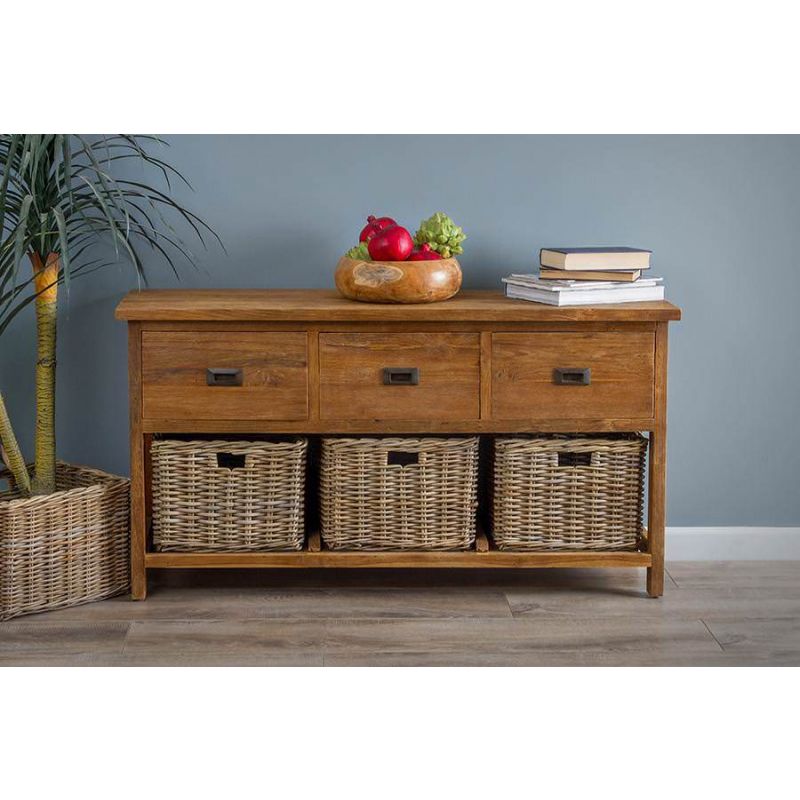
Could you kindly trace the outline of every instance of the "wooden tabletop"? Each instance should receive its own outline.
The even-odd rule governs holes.
[[[508,299],[499,290],[464,290],[448,301],[415,305],[390,305],[361,303],[345,299],[334,290],[198,289],[133,291],[121,301],[116,310],[117,319],[133,321],[320,321],[371,322],[413,321],[426,322],[449,321],[560,322],[583,321],[610,322],[641,321],[672,321],[681,319],[681,310],[667,301],[661,301],[592,306],[558,307],[528,301]]]

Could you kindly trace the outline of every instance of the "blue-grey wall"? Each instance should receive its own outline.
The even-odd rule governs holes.
[[[728,136],[172,136],[166,157],[188,176],[196,191],[177,189],[178,197],[211,223],[224,239],[229,254],[213,248],[201,256],[202,272],[184,271],[183,286],[256,287],[329,287],[337,257],[354,242],[367,213],[390,214],[410,227],[435,210],[446,210],[470,234],[462,260],[466,288],[500,287],[500,277],[512,271],[532,271],[541,245],[629,244],[653,249],[655,273],[665,276],[668,298],[683,308],[685,320],[672,326],[670,345],[668,519],[669,525],[800,525],[800,429],[797,424],[800,390],[797,349],[800,344],[800,137]],[[112,318],[116,303],[135,283],[126,265],[73,285],[61,313],[58,426],[61,458],[128,473],[125,326]],[[0,381],[25,448],[31,447],[33,328],[31,315],[19,320],[0,341]],[[176,286],[168,272],[151,258],[151,286]]]

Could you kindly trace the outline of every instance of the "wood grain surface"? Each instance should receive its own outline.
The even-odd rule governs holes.
[[[334,290],[299,290],[214,289],[168,290],[161,289],[130,292],[116,308],[116,318],[125,320],[152,321],[286,321],[290,322],[337,321],[400,321],[404,322],[489,321],[553,322],[588,321],[607,322],[680,320],[680,309],[665,301],[561,308],[527,301],[507,299],[499,290],[480,290],[462,291],[455,297],[441,303],[404,306],[362,303],[345,299]]]
[[[501,419],[461,420],[400,420],[347,418],[334,420],[270,421],[267,433],[329,434],[429,434],[433,435],[494,433],[577,432],[648,431],[654,424],[652,418],[610,418],[588,419],[560,418],[543,420],[532,418],[510,421]],[[253,419],[227,420],[197,420],[168,418],[146,419],[143,423],[143,430],[151,432],[190,433],[224,433],[234,435],[238,433],[265,433],[264,421]]]
[[[320,371],[320,415],[323,420],[347,419],[352,420],[376,419],[385,420],[478,420],[480,413],[480,334],[433,333],[361,334],[321,333],[319,341]],[[383,385],[383,368],[415,368],[419,370],[419,385]]]
[[[646,601],[639,570],[455,571],[404,570],[328,571],[163,571],[155,574],[147,603],[133,603],[122,597],[0,623],[0,666],[309,666],[314,665],[403,666],[689,666],[800,665],[800,562],[680,562],[669,564],[663,599]]]
[[[145,599],[147,584],[146,580],[145,559],[148,526],[147,507],[150,501],[147,482],[149,454],[146,445],[148,440],[142,430],[141,411],[142,407],[141,362],[141,325],[135,322],[128,325],[129,408],[131,497],[130,503],[131,551],[131,595],[136,599]]]
[[[491,568],[515,569],[526,568],[599,567],[607,568],[622,567],[646,567],[651,565],[651,554],[628,551],[589,551],[515,552],[483,549],[481,544],[481,550],[459,551],[389,551],[385,552],[312,550],[289,552],[193,553],[151,552],[146,555],[147,568],[192,569],[202,568],[286,568],[290,569],[317,568],[378,568],[382,569],[395,568],[468,568],[472,569]]]
[[[654,334],[644,332],[608,333],[494,333],[492,339],[492,409],[494,419],[514,420],[518,419],[651,417],[653,413]],[[554,376],[556,368],[591,369],[590,385],[557,385]]]
[[[143,418],[214,419],[299,420],[308,416],[308,387],[307,336],[300,332],[201,332],[188,330],[168,332],[142,331]],[[206,371],[210,368],[242,369],[242,386],[207,386]]]
[[[460,266],[455,258],[426,261],[415,261],[397,262],[356,260],[343,256],[338,263],[335,274],[335,281],[337,288],[345,298],[365,302],[392,303],[418,303],[441,302],[455,295],[460,289],[462,278]]]
[[[655,374],[654,395],[656,424],[650,434],[648,469],[649,473],[648,480],[649,493],[648,504],[648,549],[652,556],[653,562],[647,573],[647,584],[648,592],[651,596],[658,597],[663,593],[664,585],[665,536],[666,516],[666,423],[668,344],[668,323],[657,324],[655,344]]]

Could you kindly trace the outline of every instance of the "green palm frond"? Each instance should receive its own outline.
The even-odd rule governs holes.
[[[90,258],[92,246],[101,241],[113,243],[115,259],[129,259],[140,283],[147,281],[138,247],[146,245],[178,275],[178,258],[195,265],[193,254],[169,219],[179,220],[205,248],[207,235],[220,239],[205,222],[170,197],[172,176],[188,183],[178,171],[146,150],[149,144],[166,145],[156,137],[120,134],[89,139],[75,134],[0,134],[0,336],[20,312],[33,305],[36,311],[37,349],[35,392],[36,408],[34,473],[30,475],[0,392],[0,448],[22,493],[46,494],[56,490],[55,390],[58,284],[68,287],[73,278],[89,275],[110,263],[102,258]],[[148,182],[147,176],[137,180],[120,176],[118,168],[136,158],[144,175],[153,169],[166,184],[166,192]],[[23,259],[29,259],[33,269],[21,270]]]
[[[72,134],[0,134],[0,335],[17,314],[36,298],[30,270],[22,266],[23,259],[35,251],[44,261],[50,253],[59,253],[61,268],[58,281],[68,287],[73,278],[88,275],[113,261],[87,260],[92,243],[104,241],[113,245],[115,261],[126,260],[133,266],[138,282],[148,283],[139,249],[144,246],[156,253],[177,276],[180,263],[196,264],[191,249],[176,228],[178,221],[205,250],[210,237],[222,245],[217,235],[205,222],[170,197],[173,179],[190,186],[183,174],[149,149],[169,145],[159,137],[119,134],[90,138]],[[119,176],[119,168],[138,161],[145,175],[152,172],[156,181]]]

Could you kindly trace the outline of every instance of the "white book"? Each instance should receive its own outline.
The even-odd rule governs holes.
[[[631,302],[655,301],[664,299],[664,285],[658,285],[639,287],[628,287],[624,289],[586,289],[582,291],[566,291],[556,292],[538,288],[516,285],[512,283],[506,282],[506,296],[513,299],[528,300],[556,306],[568,306],[609,304]]]
[[[642,278],[634,282],[608,281],[562,280],[552,280],[542,279],[530,274],[513,274],[501,280],[505,283],[531,287],[553,292],[598,289],[629,289],[655,286],[663,283],[662,277]]]

